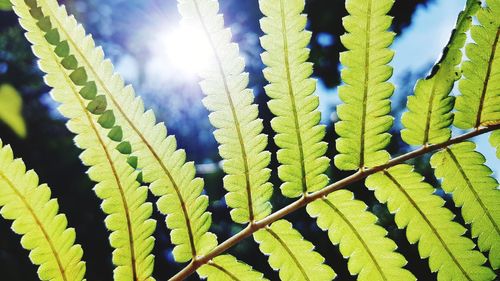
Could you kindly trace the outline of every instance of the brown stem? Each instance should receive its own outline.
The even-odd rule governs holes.
[[[183,280],[195,272],[198,268],[207,263],[215,257],[221,254],[244,239],[250,236],[255,232],[267,226],[277,220],[282,218],[291,213],[305,206],[309,203],[325,196],[335,191],[343,188],[353,183],[361,180],[379,171],[383,170],[433,151],[461,142],[473,137],[495,130],[500,129],[500,124],[496,124],[490,126],[478,128],[474,130],[451,139],[443,143],[424,146],[420,148],[394,158],[389,161],[385,164],[378,166],[361,170],[350,176],[331,184],[324,188],[316,192],[304,195],[297,200],[279,210],[260,220],[252,223],[235,235],[224,241],[207,254],[203,256],[198,257],[170,279],[170,281],[174,281]]]

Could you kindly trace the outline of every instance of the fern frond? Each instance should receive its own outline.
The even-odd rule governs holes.
[[[151,236],[154,231],[156,222],[150,218],[152,211],[151,203],[146,202],[147,194],[147,187],[140,187],[136,180],[137,172],[127,164],[127,159],[120,151],[115,149],[116,143],[108,138],[109,130],[101,127],[102,121],[100,117],[91,115],[88,110],[92,102],[88,103],[82,96],[84,89],[78,85],[87,85],[86,75],[75,75],[80,68],[74,67],[70,68],[64,63],[65,59],[71,55],[68,49],[63,56],[57,48],[67,42],[57,29],[53,29],[52,36],[57,32],[59,39],[64,39],[55,45],[48,38],[48,33],[44,31],[45,27],[55,25],[56,20],[49,16],[42,26],[43,20],[48,13],[46,7],[26,6],[23,1],[14,1],[15,11],[21,18],[21,24],[28,31],[27,36],[34,46],[34,52],[40,59],[39,66],[47,74],[45,78],[46,83],[54,89],[51,93],[53,99],[63,104],[58,108],[62,114],[71,119],[68,123],[68,128],[78,136],[74,138],[76,145],[84,150],[80,157],[84,164],[91,167],[88,173],[90,178],[98,183],[95,187],[95,192],[103,201],[101,206],[104,212],[108,215],[105,221],[107,228],[112,231],[110,238],[110,244],[115,249],[113,253],[113,262],[117,267],[114,272],[115,280],[152,280],[153,262],[154,258],[151,253],[155,239]],[[40,15],[38,18],[32,15]]]
[[[464,78],[459,83],[459,89],[461,93],[457,98],[455,107],[457,111],[455,115],[454,125],[463,129],[476,128],[494,122],[500,122],[500,15],[500,4],[498,0],[486,1],[487,6],[480,9],[477,14],[477,18],[480,25],[475,25],[471,27],[470,35],[474,42],[467,45],[465,49],[467,56],[469,60],[464,62],[462,67]]]
[[[291,223],[282,219],[259,231],[254,234],[254,238],[260,245],[261,252],[269,256],[269,263],[273,269],[279,270],[280,279],[284,281],[291,280],[331,280],[337,275],[328,265],[324,264],[324,258],[318,253],[313,251],[314,245],[303,238],[301,234],[293,228]]]
[[[26,137],[26,125],[24,119],[22,115],[22,98],[18,91],[14,87],[9,84],[2,84],[0,87],[0,121],[4,122],[8,126],[20,137],[22,138]]]
[[[422,181],[422,176],[413,171],[413,166],[402,164],[367,177],[366,186],[375,191],[376,198],[382,203],[387,203],[389,211],[395,214],[395,222],[399,228],[407,228],[406,233],[407,238],[410,243],[419,242],[419,253],[422,258],[429,258],[429,266],[432,272],[438,272],[438,280],[492,280],[495,276],[491,269],[481,266],[487,259],[479,252],[474,250],[475,244],[469,239],[463,236],[466,230],[463,226],[453,221],[454,215],[447,209],[443,207],[444,203],[443,199],[433,194],[434,190],[430,185]]]
[[[167,215],[167,226],[172,229],[171,240],[176,246],[173,251],[175,259],[180,262],[185,262],[198,255],[202,255],[217,245],[216,236],[207,231],[211,223],[211,214],[205,211],[209,201],[206,196],[201,196],[203,181],[195,176],[195,170],[194,163],[185,163],[185,151],[177,150],[176,139],[172,136],[167,137],[166,127],[162,123],[156,124],[154,114],[150,111],[144,112],[144,106],[141,98],[136,98],[133,89],[129,86],[125,87],[121,77],[113,72],[113,66],[109,60],[104,60],[104,55],[101,48],[95,48],[95,44],[91,36],[86,36],[83,27],[77,23],[73,17],[68,15],[64,7],[59,7],[56,1],[48,0],[40,3],[42,9],[48,16],[61,39],[67,42],[69,50],[72,54],[71,59],[62,62],[64,66],[72,67],[76,64],[80,72],[73,76],[76,81],[84,77],[94,82],[95,88],[86,92],[79,92],[85,97],[89,94],[99,93],[94,103],[90,103],[92,111],[101,113],[103,107],[111,109],[118,125],[113,127],[108,135],[111,139],[119,141],[126,140],[117,147],[121,153],[133,152],[139,169],[143,171],[143,180],[149,183],[153,193],[160,198],[157,203],[160,211]],[[30,18],[28,14],[23,14],[23,18]],[[23,2],[16,0],[17,4]]]
[[[34,264],[39,265],[38,275],[41,280],[55,280],[64,281],[83,280],[85,272],[85,263],[81,260],[83,253],[80,245],[74,244],[76,235],[74,228],[67,228],[67,220],[65,214],[58,214],[59,205],[56,199],[51,199],[51,189],[45,184],[39,185],[38,175],[33,171],[26,171],[25,165],[21,159],[14,159],[12,149],[8,145],[4,147],[0,139],[0,214],[4,219],[13,220],[12,229],[15,233],[22,235],[21,243],[24,248],[30,251],[29,257]]]
[[[307,20],[306,16],[301,13],[305,4],[305,0],[261,0],[258,5],[265,16],[260,22],[261,28],[267,34],[260,38],[263,48],[267,51],[262,54],[262,60],[267,67],[264,71],[264,76],[271,83],[265,87],[267,95],[273,100],[267,102],[271,111],[276,117],[271,121],[272,128],[278,133],[274,139],[280,149],[277,154],[277,158],[281,165],[278,169],[278,174],[283,183],[281,187],[282,193],[288,197],[297,197],[307,192],[314,192],[324,187],[328,182],[328,177],[324,174],[329,164],[329,159],[323,156],[327,149],[327,143],[322,141],[325,135],[325,129],[323,125],[319,125],[321,114],[318,109],[319,99],[314,93],[317,81],[308,77],[312,74],[312,64],[306,61],[309,55],[309,51],[306,47],[310,41],[311,33],[304,30]]]
[[[500,158],[500,130],[497,130],[492,132],[490,137],[489,140],[490,144],[496,149],[496,155],[499,160]]]
[[[269,200],[272,194],[272,185],[268,181],[271,172],[267,167],[270,161],[270,153],[264,150],[267,144],[267,136],[262,133],[263,126],[262,120],[258,118],[258,110],[257,105],[253,103],[254,97],[252,91],[247,88],[248,82],[248,73],[243,73],[244,67],[244,60],[239,54],[238,44],[231,43],[231,31],[224,27],[224,21],[222,15],[218,14],[218,2],[211,0],[179,0],[178,8],[183,18],[182,23],[203,32],[213,51],[213,62],[199,73],[203,80],[200,84],[206,96],[203,101],[204,105],[212,112],[209,117],[211,123],[216,129],[214,135],[219,144],[219,153],[224,160],[223,169],[227,175],[224,179],[224,187],[228,192],[226,199],[227,205],[232,208],[231,217],[236,223],[244,223],[261,219],[271,213],[271,207]]]
[[[256,281],[263,280],[261,281],[268,280],[262,276],[264,275],[259,272],[252,269],[252,267],[238,260],[234,257],[228,254],[219,256],[218,256],[204,265],[197,271],[201,278],[205,279],[205,278],[209,281]]]
[[[460,72],[457,66],[461,63],[462,57],[462,49],[467,38],[466,33],[469,29],[472,22],[472,17],[480,7],[480,2],[476,0],[468,0],[465,9],[459,14],[456,25],[449,42],[443,52],[442,58],[439,63],[435,65],[430,75],[424,79],[417,81],[414,96],[410,96],[407,103],[408,111],[404,113],[401,120],[404,128],[401,132],[401,136],[404,141],[411,145],[418,145],[442,143],[450,139],[451,135],[451,131],[450,126],[453,120],[453,115],[451,112],[453,108],[454,98],[449,95],[456,80],[460,78]]]
[[[392,125],[393,117],[390,116],[390,98],[395,87],[387,81],[392,75],[392,68],[387,65],[392,59],[394,52],[388,48],[393,41],[394,33],[386,30],[391,26],[392,18],[387,15],[393,4],[394,0],[348,0],[346,4],[346,8],[350,15],[343,18],[343,25],[348,33],[341,37],[341,41],[348,51],[341,53],[340,60],[344,68],[341,73],[342,79],[346,85],[339,87],[339,96],[344,103],[337,107],[337,111],[340,121],[335,124],[335,129],[340,138],[336,140],[336,147],[339,153],[334,160],[336,166],[342,170],[354,170],[365,167],[371,167],[382,164],[388,161],[390,157],[388,152],[384,150],[390,141],[390,136],[387,132]]]
[[[354,199],[354,194],[346,190],[340,190],[334,192],[323,198],[315,201],[307,205],[307,211],[311,217],[316,218],[319,227],[324,230],[328,230],[329,237],[333,244],[338,244],[341,252],[344,257],[349,257],[348,267],[351,274],[355,275],[359,273],[358,280],[416,280],[415,276],[408,271],[402,268],[407,262],[403,256],[395,252],[396,244],[390,239],[386,237],[387,231],[383,228],[377,225],[377,217],[368,211],[365,203]]]
[[[478,237],[478,245],[481,251],[489,251],[489,260],[494,269],[500,268],[500,204],[500,190],[498,190],[498,183],[495,179],[491,177],[492,172],[488,167],[484,165],[486,159],[481,154],[475,151],[476,144],[470,142],[465,142],[453,145],[433,155],[431,159],[431,164],[435,169],[436,177],[443,179],[442,186],[443,190],[453,194],[453,199],[457,207],[461,207],[462,215],[466,223],[472,223],[472,237]]]

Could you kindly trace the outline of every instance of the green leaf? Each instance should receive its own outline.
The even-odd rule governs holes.
[[[500,3],[496,0],[489,0],[486,7],[482,7],[477,14],[477,19],[480,25],[473,25],[470,32],[471,37],[474,42],[467,44],[465,51],[469,60],[464,62],[462,67],[464,77],[459,83],[459,89],[461,93],[457,98],[455,106],[457,111],[455,115],[454,125],[462,129],[469,129],[500,122],[500,14]]]
[[[119,143],[118,146],[116,148],[119,152],[126,155],[131,154],[132,150],[132,148],[130,142],[126,141]]]
[[[124,85],[123,79],[113,71],[113,67],[110,61],[105,59],[101,48],[96,48],[92,37],[86,35],[84,30],[72,16],[68,16],[66,9],[59,6],[56,0],[45,0],[38,3],[51,19],[54,26],[60,33],[60,39],[68,41],[71,53],[75,58],[79,66],[84,68],[89,79],[95,81],[98,93],[106,97],[107,105],[106,110],[112,110],[115,116],[117,126],[102,136],[109,134],[114,140],[121,141],[120,135],[131,144],[133,154],[139,158],[138,167],[143,173],[143,181],[151,183],[150,188],[154,195],[160,198],[157,203],[159,211],[168,215],[166,222],[171,231],[171,240],[174,245],[173,255],[176,261],[186,262],[196,256],[205,254],[217,245],[216,236],[208,231],[211,224],[211,214],[207,212],[208,198],[201,194],[203,190],[203,180],[195,177],[196,172],[193,162],[186,163],[185,151],[178,149],[174,136],[167,137],[167,130],[163,123],[157,124],[152,111],[144,112],[143,100],[136,98],[132,87]],[[51,56],[50,43],[39,37],[40,30],[35,26],[35,20],[30,16],[27,5],[21,0],[12,0],[16,7],[16,11],[23,21],[23,27],[28,30],[28,36],[37,48],[42,48],[46,51],[36,54],[43,56],[40,65],[42,70],[58,76],[64,70],[56,67],[55,57]],[[139,273],[149,274],[153,265],[145,253],[138,251],[148,262],[140,263]],[[54,81],[61,91],[67,91],[69,85],[60,85]],[[124,165],[132,169],[126,162],[126,156],[122,154]],[[70,106],[79,107],[76,101],[72,101]],[[115,143],[109,145],[114,149]],[[134,175],[134,180],[138,177]]]
[[[7,11],[12,10],[12,3],[11,5],[10,0],[0,0],[0,10]]]
[[[339,87],[339,97],[344,103],[337,107],[337,111],[340,121],[335,124],[335,130],[340,137],[336,142],[336,147],[339,153],[334,160],[336,166],[342,170],[354,170],[365,167],[371,167],[383,164],[389,160],[390,156],[384,149],[390,141],[390,134],[386,132],[391,128],[393,117],[389,115],[391,109],[389,97],[393,94],[394,86],[387,81],[392,75],[392,68],[387,64],[392,60],[394,53],[388,48],[393,41],[394,33],[386,30],[391,26],[392,18],[387,15],[393,4],[394,0],[353,0],[346,2],[346,8],[349,13],[343,20],[343,25],[348,33],[341,37],[341,41],[348,51],[341,53],[340,60],[343,66],[341,75],[345,85]]]
[[[67,41],[65,40],[63,41],[61,41],[57,46],[54,51],[59,57],[64,58],[68,56],[69,56],[69,46]]]
[[[76,85],[80,86],[84,86],[87,82],[88,77],[84,67],[79,67],[70,74],[70,78],[75,84]],[[57,52],[57,47],[56,50]]]
[[[329,237],[333,244],[338,244],[342,255],[349,258],[348,267],[351,274],[354,275],[358,274],[358,280],[365,280],[369,281],[382,280],[416,280],[415,276],[411,273],[403,268],[407,262],[403,256],[395,252],[396,244],[390,239],[386,237],[387,231],[383,228],[377,225],[377,217],[368,211],[365,203],[358,200],[354,200],[354,194],[346,190],[339,190],[328,195],[327,197],[314,201],[307,206],[307,211],[311,217],[317,218],[317,223],[320,228],[324,230],[328,230]]]
[[[448,193],[452,193],[454,202],[457,207],[461,207],[462,215],[465,222],[472,224],[472,237],[478,237],[478,245],[481,251],[485,252],[489,250],[489,256],[490,262],[494,269],[498,269],[500,265],[500,190],[498,190],[498,183],[495,179],[491,177],[492,172],[488,167],[484,165],[485,159],[483,155],[475,151],[476,144],[470,142],[465,142],[453,145],[433,155],[431,159],[431,164],[435,170],[436,177],[442,179],[442,189]]]
[[[206,108],[212,112],[209,117],[211,123],[216,129],[214,133],[216,139],[219,144],[219,153],[224,160],[222,169],[228,174],[224,178],[224,187],[228,192],[226,199],[227,205],[232,208],[231,217],[236,223],[244,223],[261,219],[270,214],[271,208],[269,201],[272,194],[272,184],[268,182],[270,171],[267,167],[270,162],[270,155],[269,151],[264,151],[267,145],[267,136],[262,133],[263,127],[262,120],[258,118],[258,106],[253,103],[254,99],[252,91],[248,88],[248,73],[243,73],[244,67],[244,60],[239,54],[238,46],[230,42],[232,37],[229,29],[224,29],[222,17],[218,15],[218,2],[207,0],[194,1],[190,0],[180,0],[178,5],[184,24],[201,31],[206,30],[206,40],[217,43],[213,50],[214,56],[205,70],[199,74],[202,78],[201,87],[206,96],[203,101]]]
[[[45,32],[48,32],[51,28],[52,30],[52,26],[50,21],[50,17],[48,17],[46,16],[39,20],[37,24],[40,29]],[[76,66],[75,67],[76,69]]]
[[[107,107],[107,101],[105,96],[103,95],[98,95],[100,96],[96,96],[87,106],[87,110],[93,114],[98,115],[102,114],[106,111]]]
[[[490,137],[489,140],[490,144],[496,149],[496,155],[499,160],[500,158],[500,130],[496,130],[492,132]]]
[[[15,233],[22,235],[21,243],[24,248],[30,251],[29,257],[33,263],[39,266],[38,275],[41,280],[82,280],[85,273],[85,263],[81,261],[83,253],[81,246],[75,243],[76,234],[74,228],[67,228],[67,220],[65,214],[58,214],[59,206],[57,200],[51,198],[51,189],[45,184],[39,185],[38,175],[33,171],[26,172],[26,167],[21,159],[14,160],[12,150],[9,145],[4,147],[0,139],[0,215],[7,220],[13,220],[12,229]]]
[[[402,139],[407,143],[411,145],[415,145],[434,144],[444,142],[450,139],[451,135],[451,131],[450,126],[453,120],[453,115],[451,112],[453,108],[454,98],[449,95],[456,80],[460,78],[460,71],[457,66],[461,63],[462,57],[462,49],[467,38],[466,33],[469,29],[472,21],[472,17],[480,7],[480,2],[476,0],[468,0],[465,9],[459,14],[455,28],[439,62],[435,65],[430,75],[424,79],[417,81],[415,88],[415,95],[408,98],[407,106],[409,111],[405,112],[402,117],[402,123],[405,128],[401,132]]]
[[[106,129],[110,129],[114,126],[115,122],[115,119],[113,111],[109,110],[107,110],[99,117],[98,122],[101,126],[102,127]]]
[[[54,46],[57,46],[59,43],[60,37],[59,33],[56,28],[54,28],[50,30],[45,34],[45,39],[46,39],[48,43]]]
[[[329,165],[329,159],[323,156],[327,149],[327,143],[322,141],[325,135],[325,126],[319,125],[321,114],[318,109],[319,99],[314,93],[316,86],[316,80],[309,78],[312,73],[312,64],[307,61],[310,50],[306,48],[310,41],[311,33],[304,30],[307,20],[305,15],[301,14],[305,4],[305,0],[261,0],[258,5],[265,16],[260,22],[261,27],[265,34],[261,39],[261,44],[266,51],[262,55],[262,59],[267,67],[264,71],[264,76],[271,83],[265,87],[267,95],[272,99],[267,103],[271,111],[276,117],[271,121],[272,128],[276,131],[275,142],[280,148],[277,154],[277,158],[281,165],[278,169],[278,175],[283,182],[281,189],[284,195],[288,197],[297,197],[306,192],[314,192],[324,187],[328,182],[328,178],[324,173]]]
[[[121,142],[123,138],[123,132],[120,126],[114,126],[109,132],[107,136],[112,140],[117,142]]]
[[[238,260],[234,257],[226,254],[226,255],[217,256],[212,260],[198,269],[198,273],[202,279],[206,279],[209,281],[251,281],[268,280],[262,276],[264,275],[259,272],[252,269],[252,267]]]
[[[25,138],[27,133],[24,119],[22,115],[22,100],[21,95],[17,92],[15,88],[8,84],[0,85],[0,120],[4,122],[8,126],[21,138]]]
[[[487,259],[479,252],[474,250],[475,244],[468,238],[461,236],[467,231],[464,227],[453,221],[454,214],[443,206],[445,202],[442,198],[434,194],[434,188],[428,184],[422,181],[422,176],[413,171],[413,166],[401,164],[370,176],[366,180],[366,186],[370,189],[375,191],[376,198],[382,203],[387,203],[389,211],[395,215],[395,222],[400,229],[405,228],[408,241],[413,244],[419,242],[418,248],[421,258],[429,258],[429,266],[432,272],[438,272],[438,280],[492,280],[495,276],[492,270],[482,266]]]
[[[260,250],[267,255],[269,255],[269,263],[274,270],[279,270],[280,279],[284,281],[293,280],[331,280],[337,275],[328,265],[324,264],[324,259],[321,255],[314,251],[314,245],[303,238],[301,234],[293,228],[291,223],[285,220],[278,220],[269,226],[254,233],[254,238],[260,245]]]
[[[61,63],[66,69],[71,70],[77,69],[78,65],[78,64],[74,55],[71,55],[63,59]]]

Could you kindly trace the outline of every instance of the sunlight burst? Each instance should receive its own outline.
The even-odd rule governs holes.
[[[211,47],[203,31],[194,28],[186,27],[182,27],[172,31],[164,37],[160,39],[159,50],[167,60],[167,67],[176,69],[187,74],[194,74],[200,71],[209,65],[212,59],[212,52]]]

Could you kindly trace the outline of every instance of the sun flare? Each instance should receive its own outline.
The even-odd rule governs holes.
[[[187,74],[194,74],[200,71],[210,64],[213,55],[210,44],[202,30],[188,27],[182,27],[172,31],[160,39],[160,44],[158,52],[162,52],[167,61],[165,62],[168,66]]]

